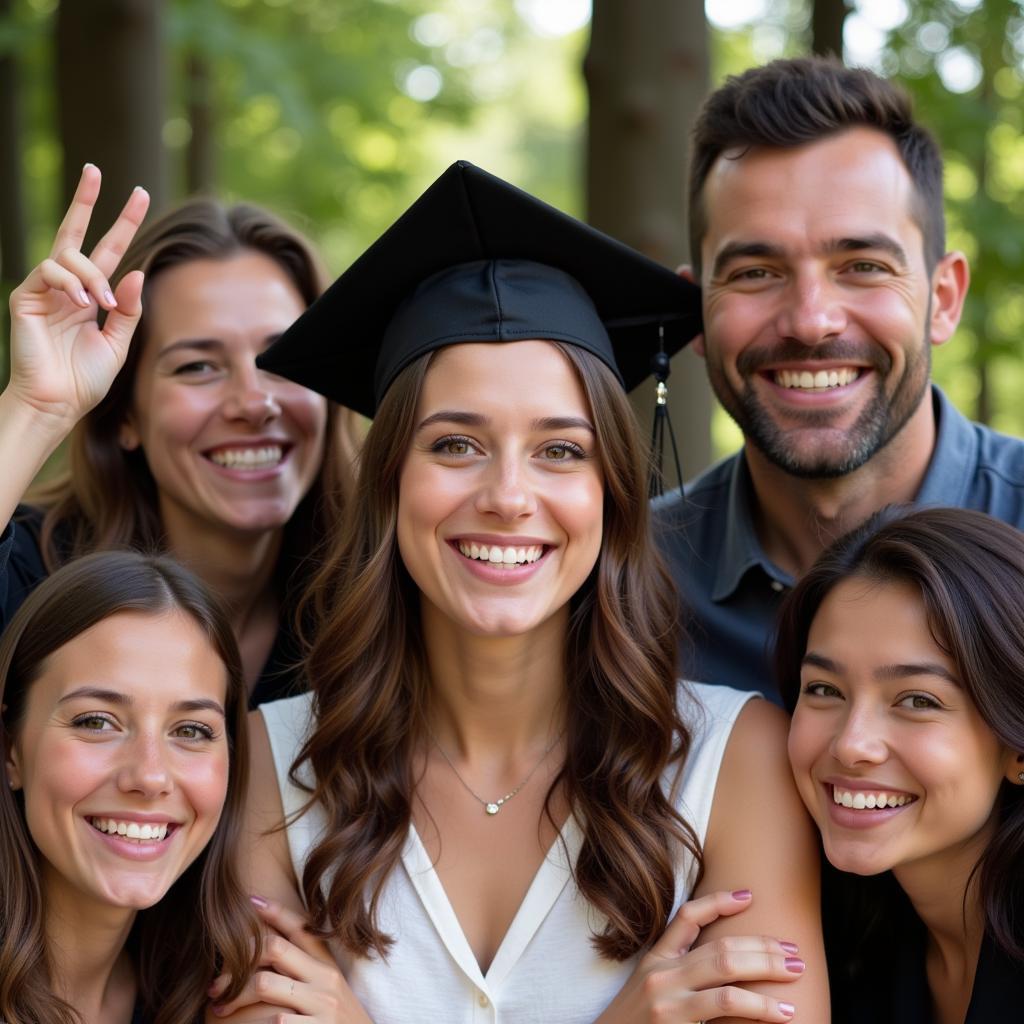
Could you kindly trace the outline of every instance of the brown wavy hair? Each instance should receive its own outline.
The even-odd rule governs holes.
[[[663,788],[663,772],[685,761],[691,738],[678,712],[675,669],[679,612],[674,591],[649,535],[646,457],[632,410],[620,385],[605,365],[578,347],[553,343],[575,368],[593,412],[604,477],[604,532],[600,556],[590,576],[572,600],[565,656],[567,713],[566,759],[545,800],[545,814],[553,821],[550,803],[559,788],[582,823],[585,838],[574,869],[579,891],[607,921],[592,938],[601,956],[625,960],[658,938],[666,926],[675,896],[675,866],[683,848],[700,861],[699,843],[691,827],[677,814]],[[395,543],[400,475],[414,433],[417,402],[430,360],[429,354],[403,370],[385,395],[365,443],[350,517],[313,581],[306,603],[315,627],[306,665],[316,713],[316,726],[292,768],[292,779],[307,761],[315,779],[309,803],[320,803],[329,822],[324,838],[310,851],[301,886],[316,927],[357,955],[386,955],[392,941],[376,924],[384,883],[396,866],[409,829],[415,783],[412,753],[423,738],[430,683],[420,624],[418,591],[403,565]]]
[[[241,838],[241,821],[248,775],[245,689],[236,641],[222,607],[192,574],[170,559],[129,552],[101,552],[70,562],[39,585],[20,608],[0,639],[0,754],[5,762],[16,739],[28,692],[51,654],[100,621],[125,610],[157,615],[176,610],[196,622],[226,667],[227,685],[225,709],[230,761],[226,799],[218,825],[208,845],[156,905],[138,913],[129,941],[146,1018],[154,1024],[180,1024],[200,1018],[207,999],[206,990],[220,970],[231,972],[231,993],[237,995],[259,961],[259,926],[235,868],[234,853]],[[0,859],[8,879],[0,891],[0,1019],[10,1024],[80,1024],[80,1014],[51,991],[52,964],[44,926],[44,896],[39,853],[28,830],[21,796],[4,784],[0,788]]]
[[[111,282],[113,286],[130,271],[142,270],[146,276],[142,297],[143,311],[124,365],[103,400],[80,421],[69,438],[67,469],[58,478],[31,491],[29,500],[46,508],[40,535],[44,560],[51,571],[69,558],[97,550],[128,547],[151,551],[167,547],[158,511],[157,488],[142,450],[125,451],[119,442],[120,429],[130,411],[139,359],[148,339],[147,299],[163,271],[199,259],[223,260],[251,250],[270,257],[285,271],[307,306],[319,296],[326,284],[323,269],[309,241],[267,211],[251,204],[224,205],[214,199],[192,199],[145,226],[126,251]],[[321,474],[286,526],[281,564],[289,566],[309,551],[309,538],[331,531],[351,483],[349,469],[356,444],[354,414],[329,402],[326,449]]]

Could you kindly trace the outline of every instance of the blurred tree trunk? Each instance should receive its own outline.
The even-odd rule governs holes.
[[[57,12],[56,31],[57,103],[59,129],[64,149],[63,186],[65,204],[70,201],[85,161],[99,165],[105,181],[86,245],[90,247],[109,226],[135,185],[142,185],[152,194],[152,209],[159,210],[166,200],[162,133],[164,118],[163,0],[63,0]]]
[[[833,54],[842,59],[843,53],[843,30],[845,19],[849,10],[846,0],[813,0],[812,7],[811,30],[812,38],[811,47],[813,53],[821,55]]]
[[[708,31],[702,4],[664,0],[594,0],[590,45],[583,67],[590,100],[586,171],[588,220],[595,226],[672,268],[688,259],[686,215],[686,176],[691,125],[709,84]],[[669,382],[669,407],[686,476],[704,469],[711,459],[710,422],[712,404],[703,364],[686,350],[673,360],[673,372]],[[632,396],[642,424],[649,425],[653,418],[654,383],[646,382]],[[666,461],[666,486],[674,486],[674,471]]]
[[[27,274],[27,240],[21,167],[22,154],[19,73],[16,53],[12,51],[0,56],[0,297],[3,313],[0,324],[0,382],[7,379],[7,349],[10,325],[8,299],[10,292]],[[11,14],[11,0],[0,0],[0,21]]]
[[[193,52],[188,55],[186,66],[187,100],[187,117],[192,130],[186,154],[186,191],[190,194],[213,194],[215,187],[216,173],[215,169],[214,114],[209,60],[203,55]]]

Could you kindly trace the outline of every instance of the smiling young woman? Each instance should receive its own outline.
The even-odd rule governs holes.
[[[650,1020],[826,1021],[828,1010],[817,920],[817,873],[811,832],[787,773],[781,713],[726,687],[689,686],[676,680],[678,605],[649,534],[647,455],[625,391],[649,375],[652,355],[679,350],[697,330],[695,289],[676,275],[468,164],[455,164],[260,360],[269,370],[324,391],[372,417],[351,511],[311,588],[310,694],[266,705],[251,718],[254,744],[247,873],[253,889],[309,913],[372,1021],[382,1024],[429,1020],[609,1024]],[[263,1020],[271,1011],[238,1000],[228,1020]]]
[[[219,967],[232,972],[231,992],[240,991],[258,959],[258,926],[252,905],[240,886],[233,861],[247,774],[244,690],[236,644],[222,610],[191,575],[167,559],[107,551],[71,562],[42,583],[17,612],[0,641],[0,743],[6,784],[0,788],[0,854],[6,878],[0,894],[0,1017],[9,1024],[177,1024],[196,1020]]]
[[[829,962],[834,977],[834,1020],[878,1024],[981,1024],[1003,1020],[1024,994],[1024,886],[1020,877],[1024,792],[1024,534],[981,513],[950,509],[886,510],[828,551],[794,589],[783,608],[777,654],[780,683],[793,712],[788,749],[798,790],[820,829],[825,856],[834,868],[826,910]]]
[[[122,546],[173,552],[228,603],[253,704],[297,689],[293,665],[298,654],[290,616],[305,577],[304,559],[322,532],[329,532],[340,507],[348,465],[349,420],[318,394],[257,369],[255,359],[321,293],[322,275],[309,243],[266,212],[246,204],[227,208],[211,200],[190,200],[137,232],[149,201],[139,188],[89,258],[79,251],[100,187],[99,170],[88,165],[50,255],[12,295],[12,376],[0,399],[0,446],[5,472],[0,492],[0,523],[12,520],[0,541],[0,570],[6,577],[0,624],[46,574],[76,554]],[[31,494],[32,505],[16,508],[45,459],[68,438],[67,472]]]

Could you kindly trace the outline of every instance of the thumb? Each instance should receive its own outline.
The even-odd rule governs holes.
[[[719,891],[684,903],[669,923],[660,939],[652,947],[649,954],[665,959],[677,958],[686,953],[696,940],[701,929],[723,916],[731,916],[742,912],[751,905],[752,895],[749,890],[738,890],[733,892]]]
[[[103,335],[121,356],[123,360],[133,333],[141,317],[142,311],[141,297],[144,278],[142,271],[132,271],[119,282],[115,292],[116,306],[108,312],[103,327]]]

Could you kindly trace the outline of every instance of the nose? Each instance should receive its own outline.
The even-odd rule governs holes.
[[[847,326],[847,318],[839,287],[831,280],[826,272],[815,269],[801,269],[795,274],[789,287],[785,291],[778,321],[778,331],[781,337],[793,339],[806,346],[812,346],[841,337]]]
[[[229,390],[224,403],[224,415],[229,419],[240,419],[257,426],[262,426],[281,415],[281,409],[271,376],[251,365],[233,374],[229,384]]]
[[[481,513],[495,515],[504,520],[512,520],[533,514],[536,509],[536,498],[528,476],[528,470],[515,456],[510,456],[496,459],[487,467],[476,498],[476,509]]]
[[[884,729],[884,723],[867,708],[850,707],[839,725],[830,745],[831,754],[839,763],[849,767],[866,764],[880,764],[888,758],[888,745]]]
[[[168,761],[168,754],[161,736],[147,732],[140,734],[124,747],[124,757],[118,772],[117,783],[121,792],[140,794],[148,798],[169,794],[173,789],[172,773]]]

